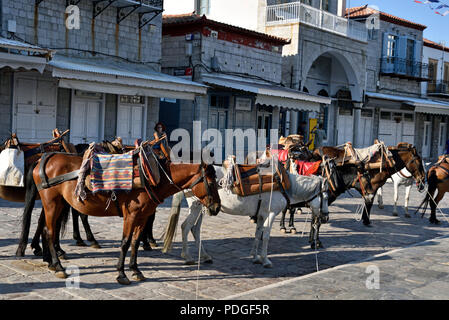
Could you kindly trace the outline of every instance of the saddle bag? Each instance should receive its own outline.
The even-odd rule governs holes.
[[[287,191],[290,187],[290,182],[285,168],[279,163],[275,168],[273,176],[271,167],[264,164],[260,164],[256,166],[252,165],[234,165],[234,184],[232,188],[232,192],[241,196],[246,196],[282,189]],[[229,162],[225,161],[224,166],[229,165]]]
[[[0,185],[7,186],[20,187],[24,187],[24,177],[25,167],[24,154],[21,150],[13,148],[5,148],[0,154]]]

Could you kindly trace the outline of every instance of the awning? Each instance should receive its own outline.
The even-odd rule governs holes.
[[[7,67],[14,69],[22,68],[28,70],[32,70],[34,69],[42,73],[47,63],[48,59],[52,56],[53,52],[52,50],[42,48],[37,46],[14,40],[0,37],[0,68]]]
[[[366,96],[373,98],[387,100],[391,100],[400,102],[405,104],[410,105],[415,107],[415,112],[420,113],[434,114],[449,115],[449,103],[441,101],[428,99],[407,97],[394,95],[366,92]]]
[[[331,99],[327,97],[317,96],[312,95],[288,88],[264,83],[253,80],[245,80],[236,77],[221,75],[203,75],[202,78],[205,83],[221,87],[252,93],[256,95],[256,103],[263,105],[276,106],[292,110],[307,111],[312,111],[319,112],[321,104],[331,104]]]
[[[112,58],[76,58],[57,55],[48,63],[52,68],[52,73],[54,77],[59,78],[59,85],[60,87],[106,93],[128,95],[139,95],[164,98],[181,99],[193,100],[196,95],[205,95],[207,92],[207,86],[173,76],[154,71],[149,65],[125,62],[116,60]]]

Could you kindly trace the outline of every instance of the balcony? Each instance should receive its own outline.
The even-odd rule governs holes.
[[[430,81],[427,86],[427,93],[430,94],[442,94],[449,95],[449,81],[445,81],[439,80],[437,81]]]
[[[269,26],[293,23],[301,23],[354,39],[360,41],[367,42],[367,29],[365,24],[344,18],[299,2],[293,2],[289,3],[269,6],[266,7],[266,25]]]
[[[386,75],[406,79],[420,81],[429,81],[430,69],[429,65],[418,61],[411,60],[395,57],[386,57],[381,59],[381,68],[380,75]]]

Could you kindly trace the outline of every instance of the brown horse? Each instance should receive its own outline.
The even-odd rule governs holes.
[[[20,257],[24,255],[28,240],[30,225],[30,221],[29,216],[34,207],[35,200],[40,199],[36,187],[32,178],[32,173],[26,176],[25,188],[17,188],[20,196],[19,202],[25,202],[21,235],[19,239],[19,245],[16,251],[16,256]],[[101,248],[94,236],[88,222],[88,216],[80,213],[72,208],[73,234],[73,238],[76,242],[76,246],[85,246],[80,234],[79,227],[79,217],[81,220],[88,240],[93,248]],[[50,143],[43,144],[45,152],[57,151],[61,150],[70,153],[81,154],[86,150],[89,145],[85,144],[79,144],[75,146],[60,139],[69,131],[67,131],[62,135],[57,128],[53,132],[54,137],[62,145],[59,149],[54,146],[51,149],[45,146]],[[39,244],[45,222],[45,217],[44,210],[42,210],[38,221],[38,225],[31,243],[34,255],[38,256],[42,256],[42,250]],[[122,153],[130,148],[123,147],[121,138],[117,137],[114,141],[103,141],[100,145],[106,152],[115,154]],[[59,257],[65,257],[65,253],[59,245],[59,232],[55,244]],[[34,158],[29,161],[31,168],[35,168],[31,164],[38,161],[42,154],[41,152],[34,154]],[[27,146],[28,148],[32,147],[40,149],[40,144],[26,144],[20,143],[20,147]],[[0,187],[0,190],[8,190],[7,187]],[[7,195],[11,195],[12,191],[8,191]],[[12,201],[10,196],[8,200]]]
[[[378,152],[366,163],[362,163],[358,160],[353,162],[362,169],[353,174],[351,186],[360,192],[365,202],[365,208],[363,211],[362,218],[364,225],[368,226],[371,224],[370,219],[370,213],[377,190],[382,187],[391,176],[405,167],[413,176],[418,183],[423,185],[426,177],[422,160],[414,146],[407,143],[400,143],[394,147],[387,147],[392,156],[392,159],[388,159],[385,154]],[[314,151],[314,156],[326,155],[332,159],[345,159],[345,151],[334,147],[322,147]],[[331,194],[328,202],[333,202],[334,198]]]
[[[49,268],[56,271],[56,276],[63,278],[67,277],[55,250],[56,231],[58,218],[62,215],[67,215],[68,205],[85,214],[96,216],[117,216],[123,214],[124,221],[120,255],[117,268],[118,272],[117,281],[121,284],[130,284],[129,280],[124,271],[124,262],[127,251],[131,245],[130,269],[133,273],[133,279],[140,281],[146,279],[137,267],[137,251],[139,244],[139,238],[149,216],[154,214],[156,208],[159,203],[142,188],[134,189],[126,193],[117,194],[116,205],[108,205],[112,198],[102,193],[88,193],[86,200],[79,201],[75,195],[77,180],[69,180],[39,191],[45,212],[46,224],[44,231],[44,261],[49,262]],[[165,174],[161,174],[161,181],[153,189],[153,194],[159,199],[164,199],[181,190],[190,188],[193,192],[208,209],[210,214],[217,215],[220,209],[220,203],[215,176],[215,171],[212,166],[203,164],[174,164],[167,161],[159,165]],[[46,175],[49,179],[73,172],[79,169],[83,161],[82,157],[65,154],[56,154],[50,157],[45,168]],[[42,182],[39,174],[40,162],[33,171],[33,175],[36,185],[40,186]]]
[[[423,208],[422,215],[423,217],[425,213],[430,202],[431,214],[429,220],[431,224],[439,224],[440,222],[436,217],[436,208],[446,192],[449,192],[449,159],[447,155],[442,155],[444,156],[440,156],[439,161],[433,166],[429,170],[427,174],[428,188],[427,194],[422,202],[416,212]],[[436,197],[433,196],[438,189]]]

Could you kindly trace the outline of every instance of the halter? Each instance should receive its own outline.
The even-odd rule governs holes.
[[[210,186],[208,181],[207,180],[205,172],[204,167],[201,166],[201,176],[199,177],[193,182],[191,184],[188,188],[191,189],[198,184],[203,181],[207,193],[207,197],[212,198],[211,189],[210,191],[211,186]]]

